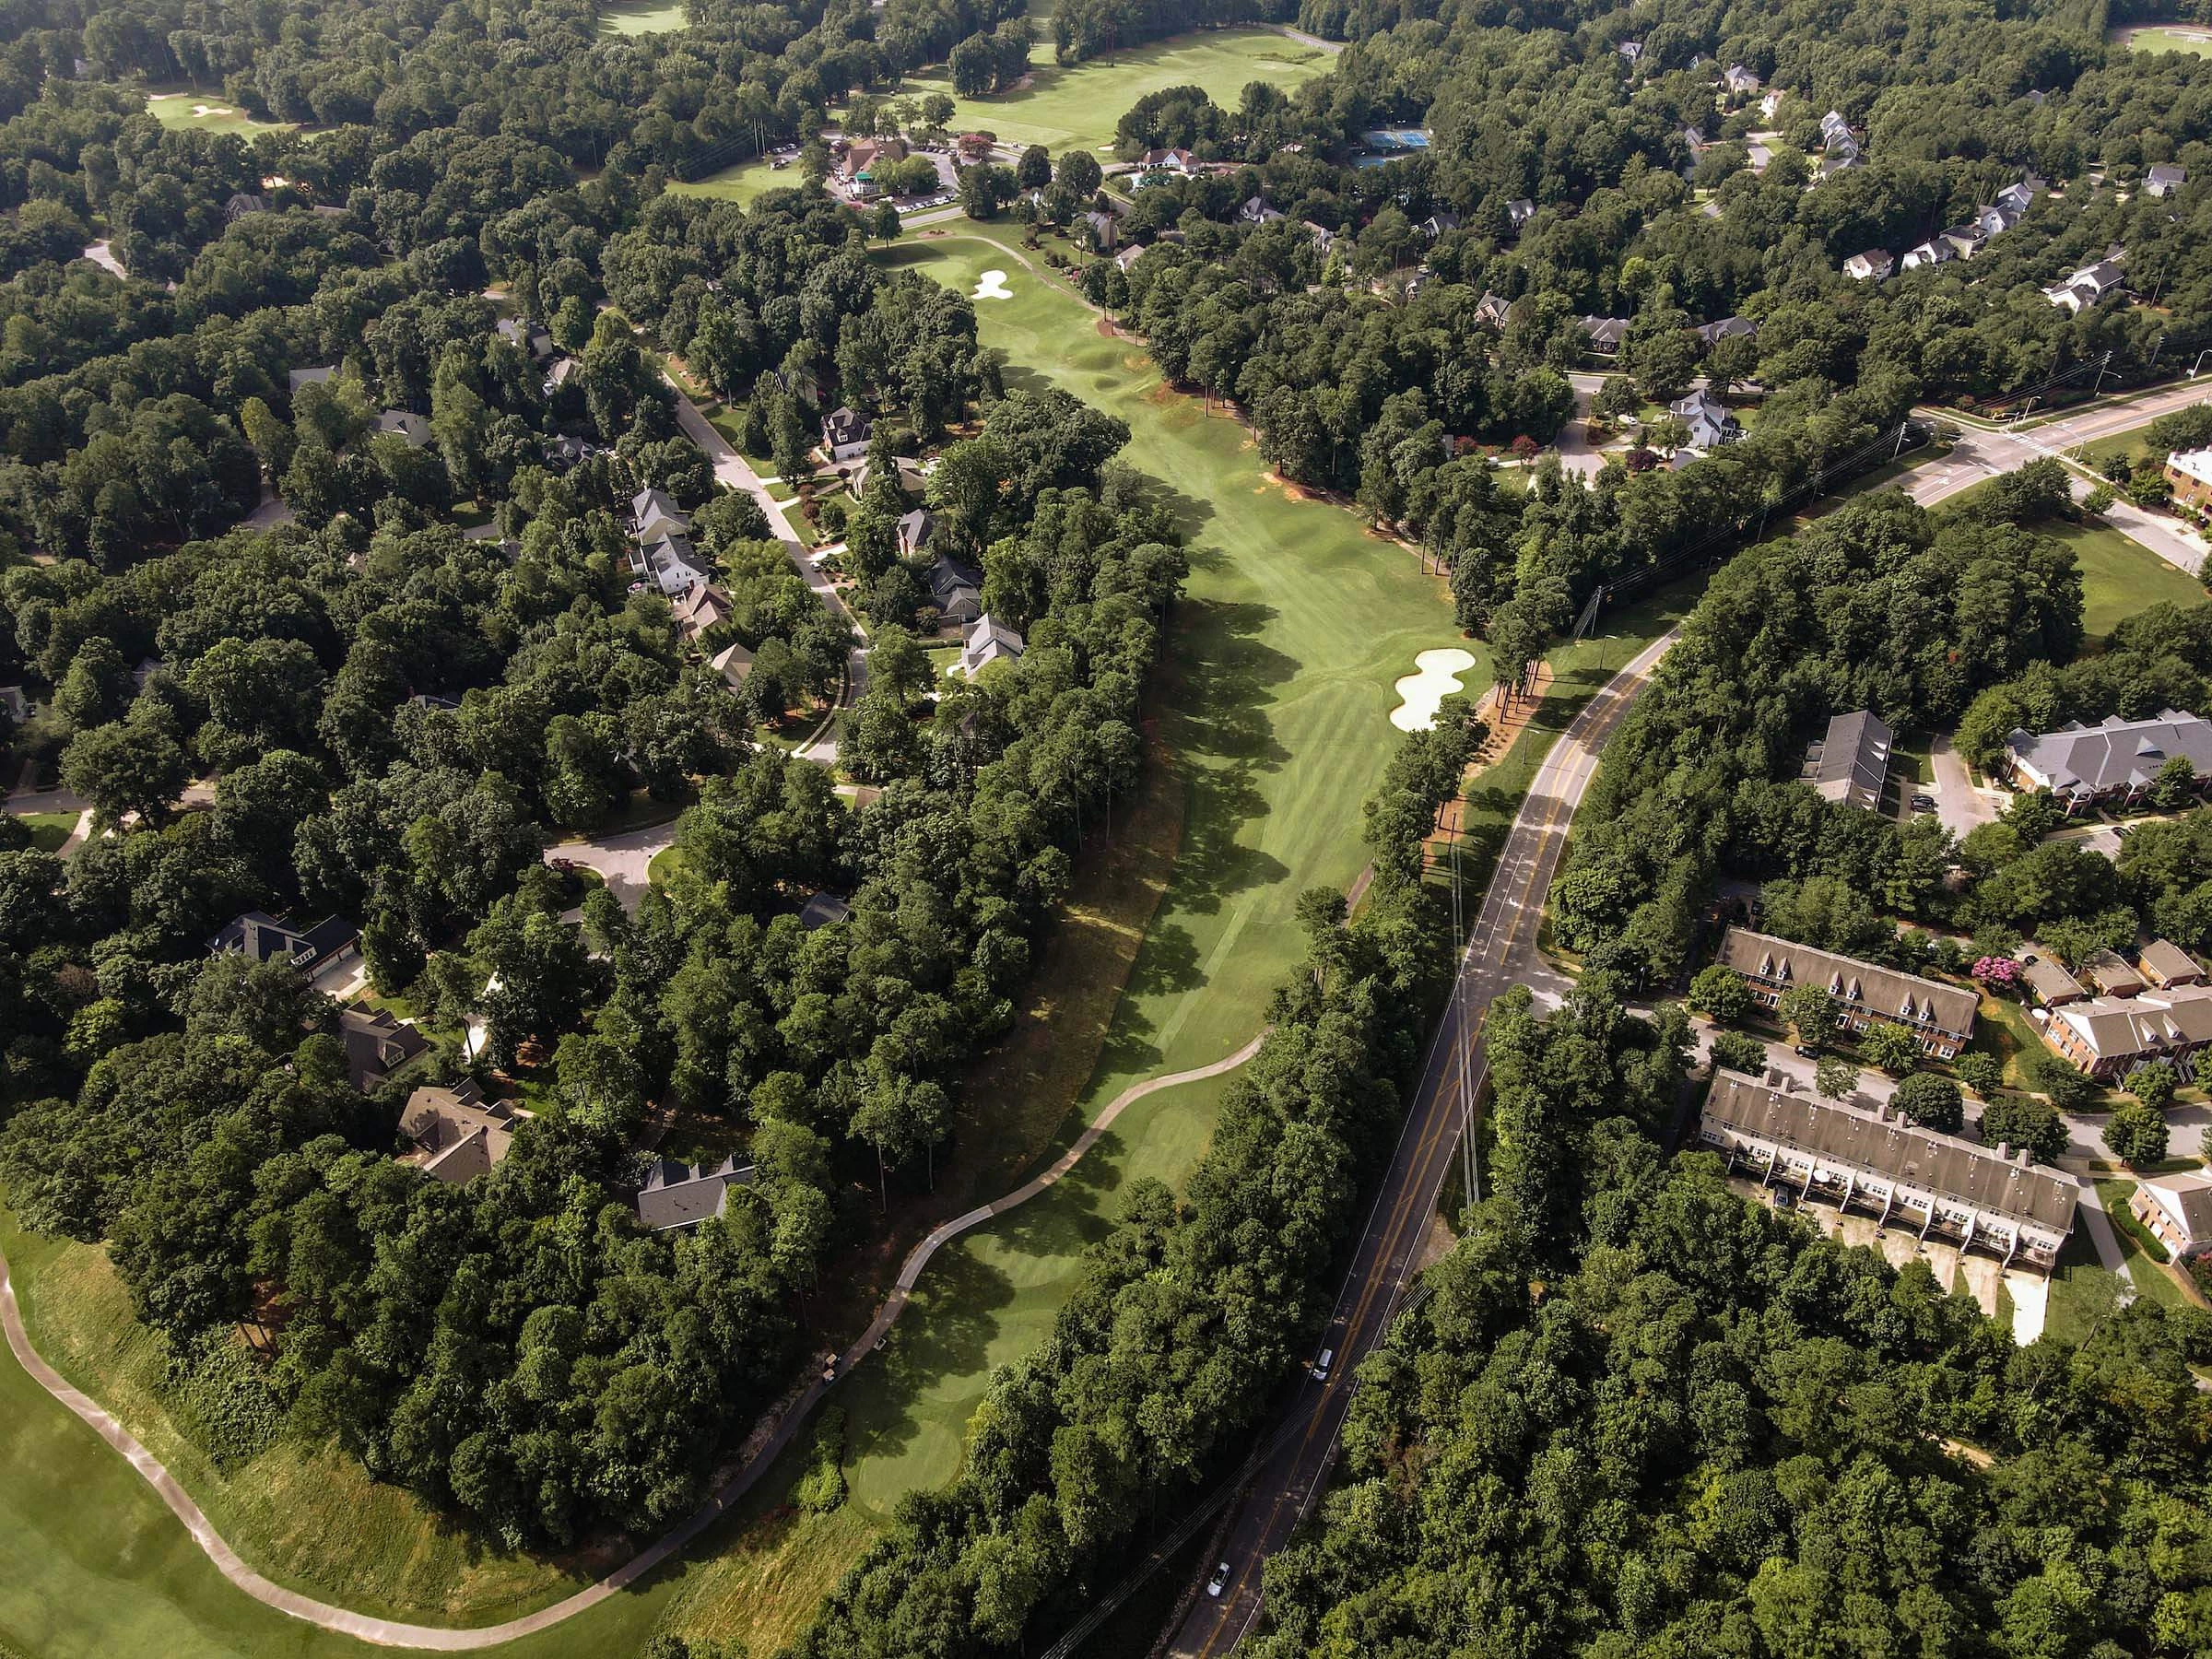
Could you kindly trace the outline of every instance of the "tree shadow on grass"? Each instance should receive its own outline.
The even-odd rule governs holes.
[[[1142,480],[1138,497],[1144,505],[1166,512],[1176,529],[1185,539],[1194,539],[1215,514],[1212,504],[1180,490],[1143,468],[1133,468]],[[1039,394],[1063,388],[1053,378],[1030,367],[1012,361],[1000,352],[1002,386],[1009,393]],[[1222,556],[1209,549],[1193,549],[1193,565],[1206,558],[1218,559]]]
[[[1001,1331],[999,1313],[1013,1303],[1017,1288],[1008,1275],[982,1260],[974,1250],[955,1244],[934,1257],[924,1277],[925,1297],[917,1300],[892,1329],[884,1349],[865,1362],[878,1368],[874,1394],[861,1412],[866,1424],[853,1442],[854,1458],[897,1458],[912,1445],[923,1429],[916,1411],[931,1389],[948,1378],[980,1375],[987,1364],[990,1345]]]

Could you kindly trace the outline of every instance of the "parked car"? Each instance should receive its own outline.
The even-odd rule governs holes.
[[[1223,1594],[1231,1573],[1230,1563],[1226,1559],[1219,1561],[1206,1585],[1207,1595],[1218,1599]]]
[[[1818,1052],[1814,1047],[1805,1044],[1799,1044],[1794,1047],[1794,1052],[1798,1056],[1808,1059],[1818,1059]]]
[[[1915,812],[1931,812],[1936,810],[1937,804],[1934,798],[1924,792],[1914,794],[1911,798],[1911,806]]]

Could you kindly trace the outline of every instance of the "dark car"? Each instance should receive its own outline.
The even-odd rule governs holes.
[[[1924,793],[1913,794],[1911,798],[1911,806],[1913,810],[1920,812],[1931,812],[1936,809],[1936,802],[1933,797]]]

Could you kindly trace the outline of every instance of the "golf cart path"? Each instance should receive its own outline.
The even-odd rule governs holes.
[[[910,1250],[892,1290],[862,1336],[825,1376],[818,1376],[755,1431],[741,1465],[694,1514],[603,1578],[551,1606],[499,1624],[461,1630],[364,1616],[284,1587],[253,1571],[226,1541],[177,1479],[113,1415],[72,1384],[41,1356],[28,1336],[5,1254],[0,1253],[0,1323],[12,1355],[36,1382],[130,1463],[182,1522],[205,1554],[230,1583],[266,1606],[316,1627],[381,1645],[448,1652],[488,1649],[553,1627],[639,1583],[687,1547],[742,1498],[791,1441],[818,1399],[870,1353],[905,1308],[924,1268],[937,1251],[961,1234],[1030,1200],[1065,1177],[1128,1107],[1159,1090],[1219,1076],[1243,1065],[1260,1050],[1265,1030],[1238,1051],[1208,1065],[1134,1083],[1114,1098],[1049,1167],[1000,1198],[940,1225]]]

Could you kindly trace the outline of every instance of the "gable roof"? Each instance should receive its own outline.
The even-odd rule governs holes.
[[[996,621],[985,613],[970,629],[963,644],[959,665],[962,673],[971,676],[1002,658],[1018,659],[1026,650],[1026,641],[1019,632]]]
[[[505,1102],[484,1103],[473,1082],[452,1087],[426,1086],[412,1090],[400,1116],[400,1134],[415,1145],[417,1166],[432,1178],[454,1185],[496,1168],[511,1149],[517,1115]]]
[[[1861,1171],[1957,1204],[2063,1233],[2070,1230],[2080,1190],[2071,1179],[2050,1170],[2021,1164],[1994,1148],[1809,1095],[1785,1094],[1724,1070],[1717,1073],[1702,1115],[1706,1121],[1747,1136],[1812,1154],[1822,1166]]]
[[[1803,779],[1830,802],[1869,809],[1879,806],[1887,778],[1894,737],[1891,728],[1871,711],[1861,710],[1831,717],[1822,739],[1808,752]]]
[[[2041,1001],[2049,1003],[2083,998],[2087,994],[2086,988],[2056,959],[2039,956],[2035,960],[2023,964],[2020,971],[2022,979]]]
[[[2191,985],[2134,996],[2100,996],[2054,1009],[2052,1019],[2065,1022],[2091,1055],[2099,1059],[2145,1053],[2212,1041],[2212,987]]]
[[[1724,934],[1716,960],[1735,971],[1788,987],[1813,983],[1845,1002],[1888,1017],[1926,1021],[1936,1030],[1961,1038],[1971,1033],[1979,998],[1973,990],[1933,981],[1898,970],[1806,946],[1773,935],[1732,926]]]
[[[714,1165],[693,1166],[674,1159],[655,1159],[637,1199],[637,1214],[641,1224],[655,1231],[694,1226],[724,1211],[730,1188],[753,1184],[757,1172],[750,1163],[740,1166],[734,1155]]]
[[[2140,1179],[2138,1185],[2163,1209],[2193,1241],[2212,1236],[2212,1173],[2191,1171]]]
[[[367,1093],[393,1071],[429,1048],[429,1039],[414,1023],[399,1020],[388,1011],[345,1008],[340,1014],[341,1036],[347,1055],[349,1076],[355,1088]]]
[[[2168,984],[2189,982],[2203,977],[2203,971],[2194,959],[2179,946],[2164,937],[2152,940],[2138,955],[2138,963],[2146,977]]]

